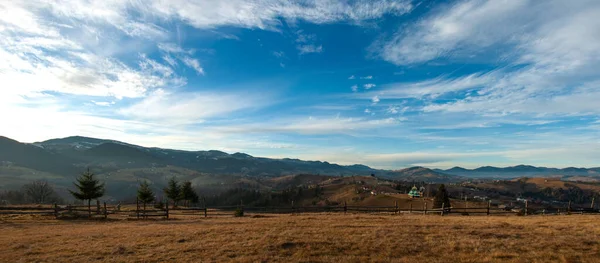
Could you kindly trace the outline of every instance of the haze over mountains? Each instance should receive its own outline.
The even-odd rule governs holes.
[[[320,161],[306,161],[295,159],[274,159],[259,157],[254,157],[244,153],[227,153],[213,150],[203,151],[187,151],[144,147],[117,141],[76,136],[33,143],[23,143],[4,137],[0,137],[0,189],[14,188],[34,179],[45,179],[59,186],[69,187],[76,176],[88,167],[107,182],[113,185],[113,190],[135,188],[139,180],[148,180],[154,183],[157,189],[166,182],[167,177],[175,176],[192,181],[197,185],[222,185],[244,183],[255,183],[256,178],[268,178],[299,174],[315,174],[335,176],[368,175],[373,174],[377,177],[389,179],[406,181],[442,183],[463,181],[472,178],[512,178],[526,176],[548,176],[596,180],[600,179],[600,168],[569,168],[559,169],[521,165],[503,168],[486,166],[475,169],[468,169],[457,167],[445,170],[414,167],[398,170],[381,170],[362,165],[341,165]],[[254,178],[252,182],[245,178]]]
[[[256,157],[243,153],[236,153],[230,154],[220,151],[213,150],[203,151],[188,151],[158,148],[151,148],[134,145],[119,141],[76,136],[33,143],[21,143],[12,139],[0,136],[0,161],[23,167],[46,172],[65,173],[75,172],[87,167],[93,167],[103,172],[127,168],[136,168],[159,167],[168,165],[181,167],[207,173],[234,174],[248,176],[278,176],[301,173],[309,173],[338,176],[359,174],[363,175],[374,174],[378,176],[400,179],[404,178],[418,180],[429,177],[441,180],[450,180],[454,177],[485,178],[506,178],[526,176],[600,176],[600,168],[579,168],[571,167],[562,169],[521,165],[501,168],[489,166],[485,166],[474,169],[455,167],[448,169],[430,169],[422,167],[414,167],[398,170],[381,170],[358,164],[352,165],[342,165],[334,164],[324,161],[306,161],[288,158],[276,159]]]

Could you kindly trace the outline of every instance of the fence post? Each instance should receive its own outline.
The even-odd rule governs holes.
[[[58,218],[58,214],[59,210],[58,212],[58,207],[57,203],[54,203],[54,210],[55,218]]]
[[[204,197],[203,196],[204,211],[204,216],[206,219],[207,215],[207,207],[206,202]]]
[[[347,212],[347,203],[348,202],[344,201],[344,214],[348,213]]]
[[[445,204],[443,201],[441,209],[441,216],[444,216],[444,210]]]
[[[427,214],[427,204],[425,201],[424,206],[424,214]]]
[[[593,209],[594,209],[595,196],[594,198],[593,196],[590,208]]]
[[[294,202],[292,199],[291,203],[292,215],[296,214],[295,213],[295,209]]]
[[[100,202],[97,198],[96,200],[96,207],[97,209],[96,214],[99,214],[97,215],[101,214],[101,209]]]
[[[490,213],[490,210],[491,200],[488,200],[487,209],[487,214],[489,217]]]
[[[524,215],[527,216],[528,214],[528,200],[525,200],[525,211]]]
[[[104,218],[107,219],[107,215],[108,215],[107,209],[106,202],[104,202]]]
[[[570,215],[571,213],[571,201],[569,201],[568,206],[568,213],[566,213]]]
[[[395,214],[399,214],[399,209],[398,202],[396,199],[395,204]]]
[[[244,214],[244,209],[243,200],[240,200],[241,207],[240,205],[240,207],[242,215]]]
[[[136,217],[138,220],[140,216],[139,213],[139,198],[136,198]]]
[[[169,218],[169,199],[167,198],[165,202],[165,206],[166,210],[165,209],[166,217],[167,221]]]

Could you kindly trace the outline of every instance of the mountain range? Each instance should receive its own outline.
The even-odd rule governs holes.
[[[523,165],[501,168],[488,166],[472,169],[457,167],[445,170],[414,167],[398,170],[385,170],[372,168],[364,165],[340,165],[322,161],[307,161],[286,158],[280,159],[256,157],[243,153],[235,153],[231,154],[216,150],[200,151],[188,151],[139,146],[119,141],[76,136],[31,143],[22,143],[0,135],[0,189],[13,188],[33,179],[46,179],[60,186],[69,187],[76,176],[88,168],[102,177],[116,189],[135,187],[138,181],[142,179],[153,181],[158,187],[166,182],[166,177],[175,176],[192,181],[199,185],[222,185],[236,183],[256,183],[257,178],[268,178],[300,174],[308,174],[333,176],[372,175],[382,178],[406,181],[443,183],[464,181],[470,178],[512,178],[526,176],[532,177],[549,176],[600,179],[600,168],[568,168],[560,169]]]

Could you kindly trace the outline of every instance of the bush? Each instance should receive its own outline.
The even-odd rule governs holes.
[[[156,202],[154,205],[155,208],[158,209],[164,209],[165,207],[164,202],[162,201],[158,201],[160,202]]]
[[[244,216],[244,212],[242,208],[237,208],[234,213],[234,216],[237,217],[242,217]]]

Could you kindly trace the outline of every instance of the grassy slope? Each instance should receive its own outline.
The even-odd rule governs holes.
[[[567,184],[581,188],[583,190],[590,190],[600,192],[600,184],[596,183],[586,183],[567,181],[563,181],[557,178],[539,178],[527,178],[526,181],[525,190],[528,191],[534,192],[542,190],[545,188],[561,188],[565,189],[569,187],[565,184]],[[503,181],[499,183],[485,183],[477,184],[478,187],[483,188],[488,188],[495,189],[512,192],[516,193],[521,192],[520,185],[515,182],[523,179],[515,179],[511,181]]]
[[[311,215],[290,215],[254,218],[217,218],[162,221],[130,221],[102,222],[0,219],[0,262],[179,262],[231,262],[268,262],[376,262],[596,262],[600,256],[600,229],[595,216],[581,216],[479,217],[403,215],[399,216],[383,215],[366,215],[315,214]]]

